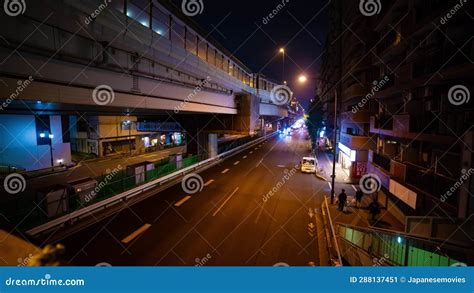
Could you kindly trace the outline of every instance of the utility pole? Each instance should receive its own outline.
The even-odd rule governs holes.
[[[334,105],[334,122],[333,135],[334,139],[333,152],[333,162],[331,180],[332,180],[331,189],[331,204],[335,203],[334,202],[335,194],[335,180],[336,174],[335,176],[336,158],[336,154],[337,126],[337,87],[335,88]]]

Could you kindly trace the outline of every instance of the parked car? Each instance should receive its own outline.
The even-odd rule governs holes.
[[[301,161],[301,172],[306,173],[316,173],[316,171],[317,161],[315,157],[303,157]]]

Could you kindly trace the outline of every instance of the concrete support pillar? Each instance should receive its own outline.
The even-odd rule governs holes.
[[[208,135],[208,157],[211,158],[216,157],[218,154],[218,141],[217,134],[211,133],[209,134]]]

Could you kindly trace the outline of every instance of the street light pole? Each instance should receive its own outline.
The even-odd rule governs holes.
[[[54,161],[53,154],[52,141],[54,137],[54,136],[51,132],[48,136],[49,140],[50,152],[51,166],[53,172],[54,170]]]
[[[335,180],[336,174],[335,176],[336,158],[336,154],[337,126],[337,88],[335,89],[334,108],[334,122],[333,135],[334,139],[333,154],[333,161],[332,172],[331,179],[332,177],[331,192],[331,204],[335,203],[334,202],[335,194]]]
[[[308,77],[311,79],[316,81],[319,80],[329,83],[331,85],[330,89],[326,90],[321,96],[323,96],[327,93],[334,88],[334,122],[333,137],[334,141],[333,150],[333,162],[331,180],[331,199],[330,201],[332,205],[334,203],[335,193],[335,181],[336,173],[335,175],[336,159],[337,136],[337,102],[338,98],[337,87],[337,83],[333,83],[327,80],[322,79],[315,77]],[[303,74],[304,75],[300,75],[299,79],[300,83],[304,83],[306,82],[308,78],[307,76]]]

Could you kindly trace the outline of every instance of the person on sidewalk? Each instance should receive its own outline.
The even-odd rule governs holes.
[[[355,195],[356,203],[356,207],[359,208],[361,207],[361,203],[363,195],[363,192],[361,190],[357,190]]]
[[[346,203],[347,200],[347,196],[345,192],[345,189],[342,189],[342,192],[339,194],[338,199],[338,208],[340,211],[344,211],[344,207]]]
[[[380,214],[381,211],[380,204],[377,199],[376,197],[375,197],[368,207],[370,212],[372,216],[372,221],[374,221],[375,223],[377,215]]]

